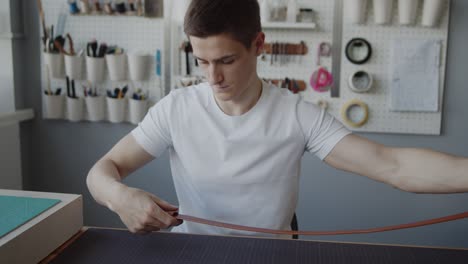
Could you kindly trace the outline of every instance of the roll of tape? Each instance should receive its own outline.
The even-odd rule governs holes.
[[[355,92],[360,93],[368,92],[371,88],[373,84],[373,79],[372,75],[365,71],[359,70],[350,75],[348,81],[348,86],[351,90]]]
[[[363,101],[356,99],[352,99],[343,105],[341,112],[342,120],[349,126],[357,128],[362,126],[367,123],[369,116],[369,110],[367,104],[366,105]],[[364,112],[364,116],[359,120],[355,121],[351,119],[350,114],[350,109],[353,107],[360,107],[363,111]]]
[[[330,72],[323,67],[319,67],[319,69],[315,71],[314,72],[311,76],[310,80],[310,84],[312,88],[312,89],[318,92],[325,92],[329,90],[334,81],[333,76]]]
[[[362,38],[353,38],[347,43],[345,51],[347,59],[351,62],[358,65],[366,63],[371,57],[372,53],[372,48],[370,43],[366,40]]]

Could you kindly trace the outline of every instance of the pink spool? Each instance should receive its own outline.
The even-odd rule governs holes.
[[[318,92],[326,92],[333,83],[333,77],[331,73],[321,66],[320,68],[313,73],[310,79],[310,84],[313,90],[317,91]]]

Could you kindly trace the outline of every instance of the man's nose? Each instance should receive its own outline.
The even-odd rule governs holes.
[[[223,75],[221,70],[220,67],[215,64],[213,64],[209,66],[208,73],[208,79],[211,85],[214,85],[219,83],[223,81]]]

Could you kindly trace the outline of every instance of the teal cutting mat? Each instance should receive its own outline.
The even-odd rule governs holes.
[[[36,198],[26,197],[8,196],[4,196],[0,195],[0,238],[48,209],[56,204],[61,201],[56,199]]]

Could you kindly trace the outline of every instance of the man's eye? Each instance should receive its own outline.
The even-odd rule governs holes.
[[[232,59],[226,59],[221,61],[223,62],[221,63],[226,64],[231,64],[236,60]]]
[[[198,60],[198,64],[203,65],[209,64],[208,63],[208,62],[200,60]]]

